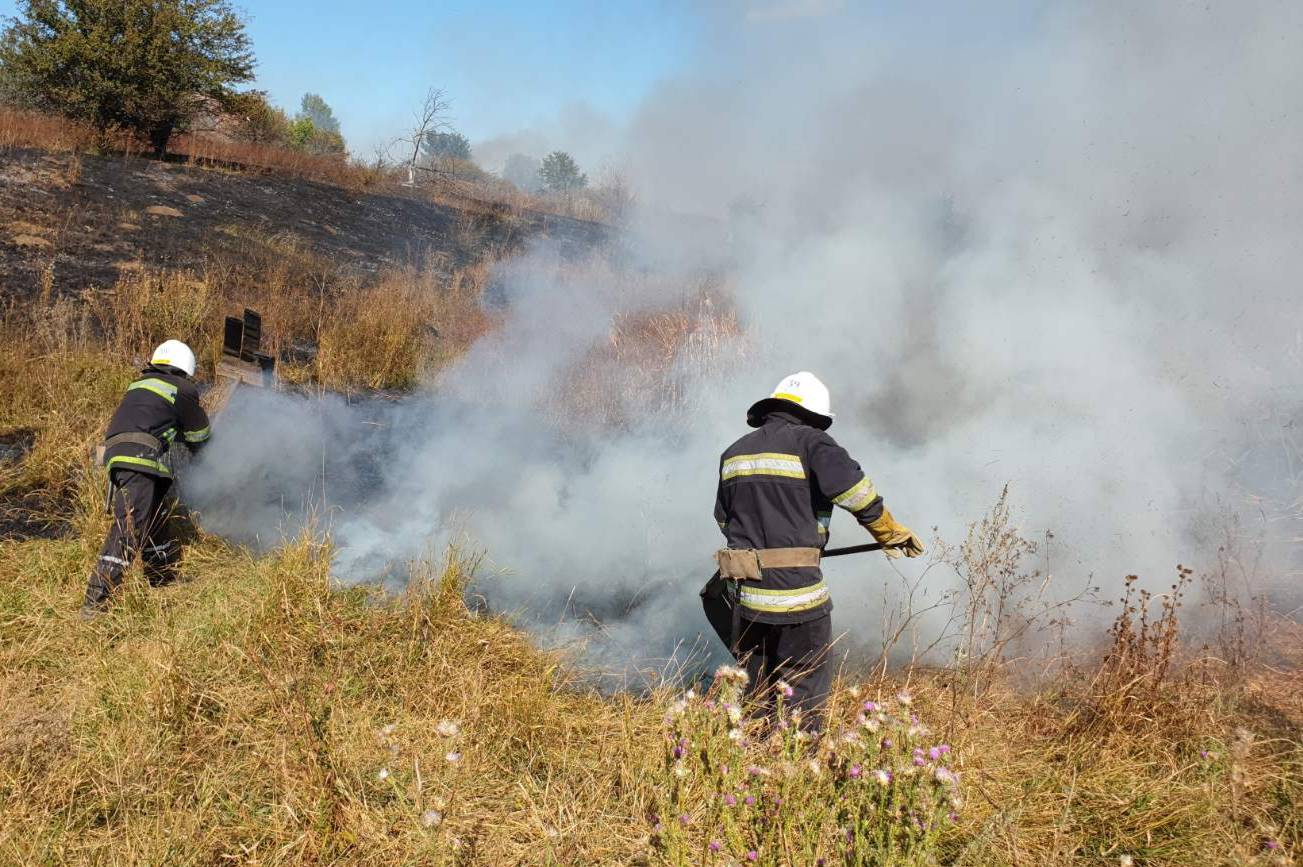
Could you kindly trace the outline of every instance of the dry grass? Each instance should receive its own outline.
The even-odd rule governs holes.
[[[568,385],[563,400],[557,400],[549,410],[557,423],[618,428],[655,413],[664,418],[669,414],[692,412],[695,408],[687,405],[695,379],[720,377],[746,356],[741,325],[730,301],[728,288],[713,279],[703,281],[663,308],[616,316],[604,342],[596,345],[575,362],[566,378]],[[674,297],[645,274],[632,277],[611,275],[605,279],[632,281],[631,295]]]
[[[136,581],[110,616],[92,625],[78,623],[66,599],[78,592],[88,551],[71,542],[32,544],[0,550],[0,591],[7,630],[0,654],[0,811],[0,859],[8,863],[318,863],[608,863],[638,850],[640,768],[627,762],[657,736],[651,708],[628,699],[609,701],[565,687],[563,669],[500,621],[473,618],[460,602],[465,567],[454,560],[399,598],[380,604],[362,588],[340,593],[328,588],[328,550],[305,541],[261,561],[212,542],[192,552],[186,566],[203,581],[154,593]],[[435,728],[442,719],[459,723],[461,735],[443,736]]]
[[[9,863],[246,863],[615,864],[658,863],[651,826],[669,781],[663,720],[671,695],[600,697],[570,684],[564,660],[539,651],[505,622],[474,616],[460,601],[471,567],[455,558],[430,571],[404,597],[383,599],[364,588],[331,589],[328,549],[306,539],[260,559],[209,538],[190,548],[184,567],[198,581],[153,591],[135,574],[114,612],[92,625],[75,620],[75,607],[95,539],[87,537],[0,546],[0,860]],[[1298,805],[1303,794],[1300,743],[1270,731],[1260,697],[1232,685],[1190,679],[1166,698],[1163,718],[1085,736],[1072,723],[1079,696],[1070,690],[1027,696],[997,687],[975,698],[948,672],[913,674],[914,710],[934,727],[932,739],[952,743],[964,801],[957,823],[930,850],[939,863],[977,865],[1120,864],[1125,854],[1137,864],[1283,864],[1303,841]],[[849,727],[862,697],[895,695],[903,675],[838,689],[834,718]],[[459,724],[455,736],[439,732],[444,720]]]

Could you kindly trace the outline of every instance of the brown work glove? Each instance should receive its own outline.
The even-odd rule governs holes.
[[[918,536],[906,527],[898,523],[885,507],[881,516],[866,527],[876,541],[884,545],[884,551],[889,558],[918,557],[925,553],[924,547]]]

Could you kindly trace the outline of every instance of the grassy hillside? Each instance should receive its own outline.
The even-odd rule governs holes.
[[[507,622],[471,612],[461,601],[475,565],[452,552],[400,598],[329,586],[329,542],[307,538],[261,557],[199,533],[186,552],[184,583],[153,591],[133,572],[120,603],[101,620],[85,623],[75,613],[104,525],[101,478],[89,467],[88,452],[143,352],[172,333],[204,335],[200,377],[211,374],[222,315],[241,303],[258,306],[286,355],[286,378],[301,387],[399,390],[438,370],[495,322],[478,302],[490,270],[486,257],[454,268],[392,266],[365,283],[300,281],[318,259],[305,253],[241,277],[227,265],[140,270],[85,292],[47,292],[6,312],[0,335],[0,864],[959,864],[964,865],[1289,864],[1303,851],[1303,633],[1294,623],[1265,619],[1253,624],[1262,652],[1218,660],[1183,632],[1177,612],[1130,599],[1099,650],[1059,658],[1048,677],[1031,678],[1026,660],[977,659],[960,668],[841,673],[828,736],[816,743],[744,722],[731,671],[686,693],[671,685],[645,695],[599,695],[587,689],[570,659],[540,651]],[[667,364],[683,310],[617,323],[618,334],[589,361],[599,365],[612,352],[646,365]]]

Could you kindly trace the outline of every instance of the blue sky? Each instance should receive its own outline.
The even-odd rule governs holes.
[[[474,141],[510,132],[552,117],[568,105],[581,102],[618,122],[626,118],[653,84],[687,63],[696,39],[693,16],[678,2],[546,2],[447,2],[328,0],[248,0],[234,5],[245,15],[259,63],[256,86],[268,91],[274,103],[294,112],[304,91],[319,92],[335,110],[351,148],[358,156],[370,156],[375,145],[399,133],[429,86],[442,87],[453,100],[453,124]],[[0,0],[0,16],[15,15],[15,0]]]

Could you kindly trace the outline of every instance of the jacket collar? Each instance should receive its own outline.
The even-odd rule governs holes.
[[[170,365],[157,365],[152,363],[145,366],[142,371],[143,374],[152,375],[168,375],[182,378],[183,379],[188,378],[184,372]]]
[[[774,422],[780,422],[789,424],[804,425],[808,425],[808,423],[795,414],[784,411],[778,410],[766,413],[763,423],[767,425]]]

